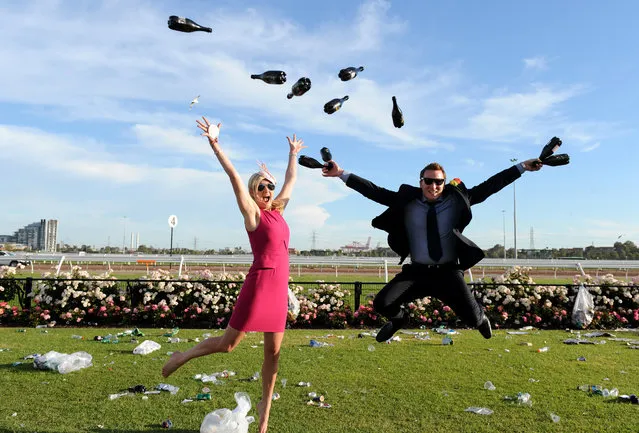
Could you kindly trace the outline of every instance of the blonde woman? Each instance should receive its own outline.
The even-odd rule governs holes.
[[[260,164],[261,170],[250,177],[247,190],[233,165],[220,147],[218,137],[221,124],[213,125],[204,116],[202,121],[197,120],[198,127],[204,131],[202,135],[208,138],[211,148],[230,179],[251,245],[254,260],[239,294],[228,326],[222,336],[206,339],[185,352],[174,352],[162,369],[163,376],[167,377],[180,367],[193,358],[220,352],[230,353],[240,342],[248,331],[264,332],[264,360],[262,366],[262,399],[257,405],[260,433],[267,431],[273,391],[278,369],[279,355],[287,317],[288,303],[289,259],[288,255],[289,229],[282,215],[289,201],[297,173],[297,153],[304,147],[301,139],[287,137],[289,145],[288,165],[283,185],[276,196],[276,181],[264,164]]]

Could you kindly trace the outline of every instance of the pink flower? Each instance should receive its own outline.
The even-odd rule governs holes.
[[[524,316],[523,315],[522,319],[524,323],[527,323],[528,321],[528,317]]]
[[[101,306],[99,310],[100,312],[104,312],[106,311],[106,307],[105,306]]]
[[[438,316],[439,314],[439,312],[436,308],[433,312],[433,315]]]
[[[565,310],[561,310],[561,314],[562,316],[566,316],[567,315],[567,311]]]
[[[452,311],[451,310],[451,308],[450,307],[446,305],[446,306],[443,307],[443,311],[446,312]]]
[[[164,312],[163,314],[162,312],[160,315],[160,318],[164,318],[165,316]]]
[[[200,307],[197,307],[196,310],[197,314],[201,314],[202,310]]]
[[[541,322],[542,318],[536,315],[534,317],[535,322],[537,323]]]

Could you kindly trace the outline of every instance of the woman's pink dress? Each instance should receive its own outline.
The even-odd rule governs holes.
[[[253,263],[238,296],[229,324],[233,328],[240,331],[283,332],[286,324],[288,304],[289,260],[288,249],[290,233],[287,225],[280,212],[261,210],[260,221],[256,230],[248,234],[254,258]]]

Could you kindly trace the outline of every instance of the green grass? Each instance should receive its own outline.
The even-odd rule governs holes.
[[[294,330],[285,335],[276,390],[282,397],[273,403],[270,432],[589,432],[596,431],[625,432],[638,430],[637,406],[617,402],[576,390],[579,384],[599,384],[609,389],[618,388],[621,394],[639,393],[639,366],[636,352],[620,342],[610,341],[601,345],[566,345],[561,342],[572,335],[562,331],[535,331],[529,335],[507,335],[505,331],[496,331],[493,339],[486,341],[475,330],[461,330],[453,346],[442,346],[440,337],[431,332],[432,340],[421,341],[400,333],[402,341],[378,345],[371,337],[355,338],[360,330]],[[160,329],[144,329],[148,337],[162,344],[162,349],[146,356],[132,355],[136,343],[104,344],[92,341],[93,337],[122,329],[49,329],[47,334],[31,327],[21,334],[15,328],[1,328],[0,347],[11,349],[0,353],[0,366],[3,370],[0,381],[0,430],[23,432],[160,432],[160,422],[168,418],[172,419],[174,432],[198,431],[204,416],[216,408],[235,408],[234,391],[247,391],[254,406],[260,395],[260,383],[229,380],[222,386],[201,383],[192,378],[195,373],[211,373],[227,369],[237,372],[237,378],[250,377],[261,365],[261,334],[249,334],[234,352],[195,359],[166,380],[159,373],[169,351],[186,349],[194,343],[168,344]],[[83,350],[93,355],[93,367],[63,375],[56,372],[35,370],[28,361],[16,367],[10,365],[28,354],[50,350],[66,353]],[[108,395],[138,384],[151,388],[159,383],[168,383],[180,387],[178,394],[150,395],[146,401],[139,396],[109,400]],[[504,401],[502,397],[526,391],[532,395],[532,407],[517,406]],[[305,405],[309,390],[323,394],[333,408],[323,409]],[[207,384],[212,390],[213,400],[181,404],[182,399],[196,395]],[[329,333],[346,337],[319,340],[333,343],[334,347],[310,348],[308,338],[319,338]],[[489,407],[494,415],[482,416],[463,411],[470,406]],[[206,330],[180,330],[179,337],[201,337]],[[491,392],[482,388],[488,379],[498,388]],[[311,381],[312,388],[294,387],[298,381]],[[548,415],[552,412],[562,417],[559,423],[553,423]],[[635,333],[618,332],[616,336],[637,338]],[[547,353],[537,353],[536,348],[550,346]],[[71,339],[72,334],[84,335],[86,340]],[[279,378],[287,378],[289,384],[283,389]],[[521,346],[519,342],[531,342],[533,347]],[[586,356],[586,362],[576,361],[579,356]],[[257,431],[256,423],[249,430]]]

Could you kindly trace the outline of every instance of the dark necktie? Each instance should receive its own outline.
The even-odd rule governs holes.
[[[430,258],[434,261],[438,262],[442,255],[442,251],[440,238],[437,221],[437,217],[435,207],[433,203],[429,208],[427,216],[427,231],[428,249]]]

